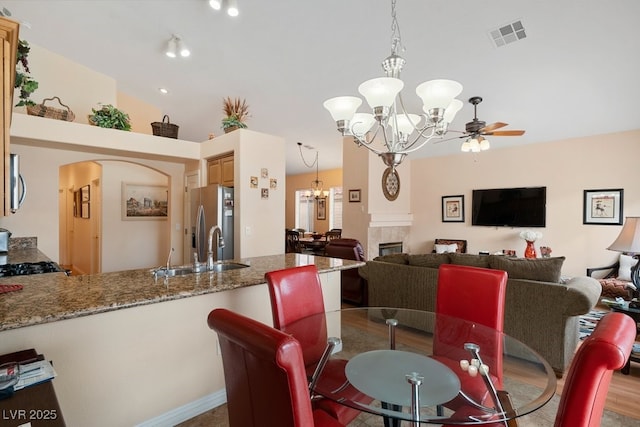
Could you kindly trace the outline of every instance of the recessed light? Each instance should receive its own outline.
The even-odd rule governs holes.
[[[170,92],[167,89],[163,88],[161,88],[157,89],[163,94],[167,94]]]

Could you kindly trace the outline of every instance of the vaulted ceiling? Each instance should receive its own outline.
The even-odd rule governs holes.
[[[358,95],[357,86],[366,79],[382,76],[380,62],[390,53],[391,1],[382,0],[238,0],[240,15],[234,18],[210,8],[207,0],[0,0],[0,6],[10,10],[14,19],[30,23],[22,26],[20,37],[116,79],[119,90],[158,106],[180,126],[180,139],[204,142],[210,132],[221,134],[222,100],[226,96],[246,98],[251,110],[250,129],[283,137],[287,145],[287,174],[309,171],[299,157],[297,141],[319,150],[320,170],[342,166],[342,139],[322,102],[337,95]],[[465,104],[450,128],[464,131],[464,124],[474,117],[468,98],[479,95],[485,99],[478,109],[478,117],[488,123],[499,121],[510,123],[505,129],[526,129],[524,137],[492,137],[492,149],[640,128],[638,70],[640,66],[640,0],[489,0],[397,0],[397,14],[406,53],[404,100],[416,111],[420,108],[414,89],[420,82],[436,78],[449,78],[461,82],[465,88],[459,97]],[[497,48],[489,35],[493,30],[518,20],[523,24],[527,38]],[[188,59],[169,59],[162,53],[171,34],[179,34],[193,53]],[[460,139],[423,147],[412,157],[439,156],[460,151]],[[166,96],[158,93],[161,86],[171,91]]]

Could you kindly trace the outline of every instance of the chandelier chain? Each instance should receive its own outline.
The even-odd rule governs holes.
[[[391,27],[391,39],[392,53],[396,55],[405,51],[405,49],[402,43],[400,29],[399,24],[397,20],[396,13],[396,0],[392,0],[391,4],[392,8],[391,14],[392,18]]]
[[[302,150],[302,144],[300,143],[298,143],[299,151],[300,151],[300,155],[303,161],[303,162],[307,168],[312,168],[317,165],[318,161],[318,151],[315,152],[315,157],[313,161],[314,162],[308,163],[304,157]]]

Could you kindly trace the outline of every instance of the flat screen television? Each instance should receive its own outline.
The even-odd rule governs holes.
[[[472,191],[472,225],[485,226],[530,227],[545,227],[546,217],[546,187],[523,187],[519,188],[481,189]]]

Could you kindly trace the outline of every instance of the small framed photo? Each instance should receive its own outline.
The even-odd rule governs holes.
[[[583,217],[583,224],[616,225],[623,225],[623,189],[598,189],[596,190],[584,190]]]
[[[250,179],[250,188],[258,188],[258,177],[256,176],[251,176]]]
[[[464,195],[457,195],[453,196],[442,196],[442,222],[464,222]]]
[[[261,198],[264,199],[268,199],[269,197],[269,189],[267,188],[261,188]]]
[[[351,189],[353,190],[349,190],[349,202],[361,202],[361,190],[359,189]]]

